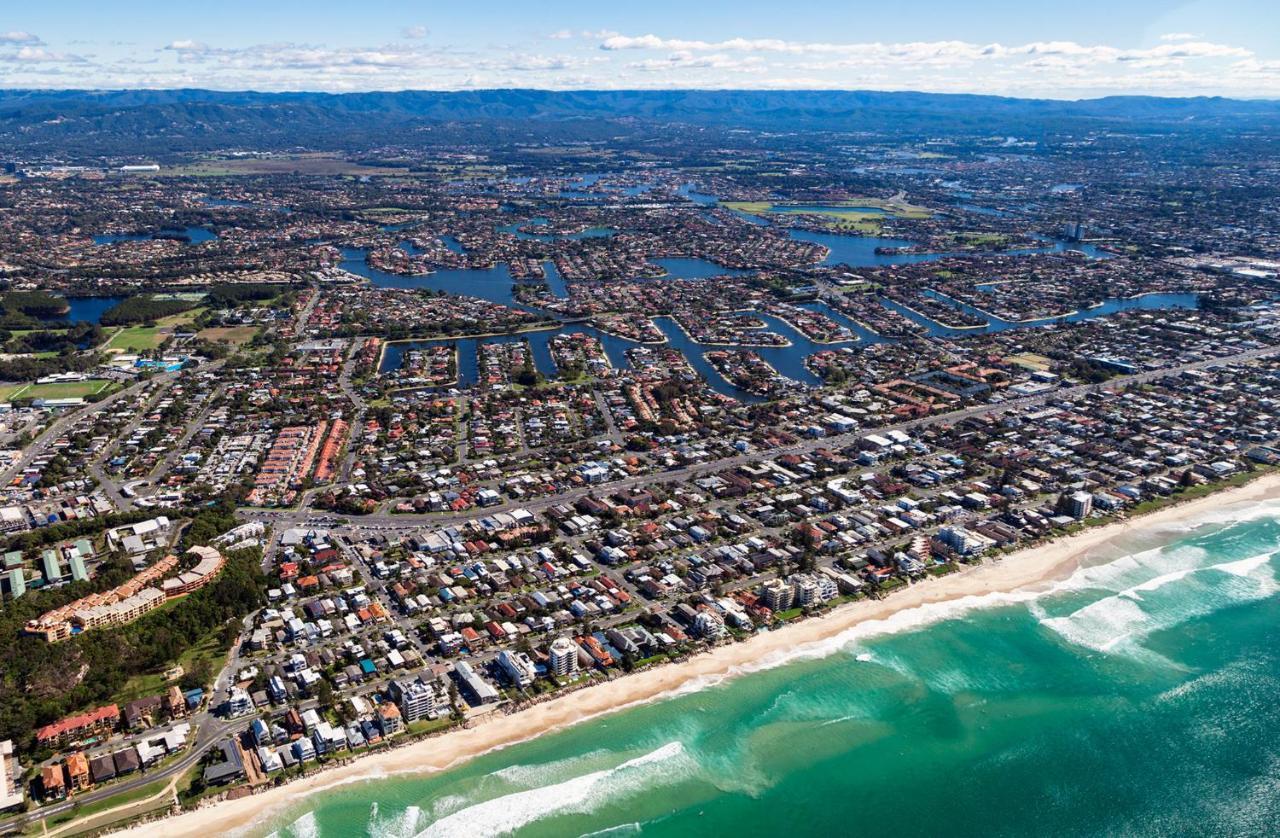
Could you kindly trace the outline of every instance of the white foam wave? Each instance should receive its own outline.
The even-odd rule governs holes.
[[[1214,565],[1214,569],[1238,576],[1249,576],[1255,570],[1269,562],[1274,554],[1268,553],[1247,558],[1242,560]]]
[[[1115,590],[1122,587],[1129,587],[1131,582],[1144,585],[1143,579],[1153,572],[1163,575],[1194,569],[1202,566],[1208,554],[1202,547],[1184,544],[1172,547],[1162,546],[1127,554],[1107,563],[1081,567],[1053,588],[1053,592],[1083,591],[1091,589]]]
[[[415,805],[411,805],[397,815],[382,818],[379,814],[378,802],[374,801],[371,806],[371,812],[367,830],[370,838],[412,838],[419,830],[419,824],[422,814],[421,808]]]
[[[595,750],[578,756],[544,763],[510,765],[494,771],[491,776],[522,788],[530,788],[545,785],[549,778],[561,776],[579,771],[584,766],[608,757],[610,753],[604,750]]]
[[[768,669],[801,660],[824,658],[841,651],[859,641],[878,636],[903,633],[937,623],[959,618],[972,611],[1031,602],[1054,589],[1047,588],[1043,590],[996,592],[980,595],[970,595],[952,600],[929,603],[895,612],[884,618],[863,621],[832,637],[799,646],[794,649],[775,652],[741,669],[746,672]]]
[[[466,807],[471,802],[468,798],[459,794],[447,794],[432,801],[430,812],[425,820],[434,821]]]
[[[596,838],[600,836],[631,835],[642,833],[642,826],[637,822],[632,822],[609,827],[593,832],[585,833],[581,838]]]
[[[678,741],[668,743],[650,752],[611,768],[568,779],[557,783],[501,796],[469,806],[432,823],[419,833],[420,838],[472,838],[507,834],[545,817],[569,814],[586,814],[602,804],[614,802],[642,788],[651,788],[654,784],[677,781],[682,775],[678,763],[684,755],[683,745]]]
[[[1141,600],[1140,593],[1156,591],[1167,585],[1185,578],[1197,569],[1189,568],[1163,574],[1152,579],[1121,591],[1119,596],[1131,599]]]
[[[1252,661],[1235,661],[1220,669],[1202,674],[1162,692],[1155,700],[1161,703],[1174,702],[1195,696],[1205,690],[1226,688],[1238,691],[1246,695],[1258,686],[1259,678]]]
[[[1041,619],[1040,623],[1071,643],[1102,652],[1123,651],[1130,654],[1152,657],[1150,653],[1140,647],[1141,641],[1156,632],[1204,615],[1224,605],[1258,600],[1276,593],[1274,574],[1256,572],[1267,567],[1274,553],[1268,552],[1241,560],[1170,572],[1086,605],[1065,616]],[[1195,587],[1185,595],[1162,598],[1160,602],[1144,609],[1145,600],[1137,592],[1151,593],[1187,579],[1196,581]],[[1245,581],[1235,584],[1201,582],[1201,575],[1210,571],[1220,571]]]
[[[1280,499],[1265,499],[1229,504],[1212,510],[1199,513],[1192,519],[1188,521],[1162,525],[1159,530],[1189,532],[1212,525],[1229,524],[1242,524],[1268,518],[1280,518]]]
[[[285,834],[291,838],[317,838],[319,831],[318,822],[314,810],[309,810],[285,828]]]

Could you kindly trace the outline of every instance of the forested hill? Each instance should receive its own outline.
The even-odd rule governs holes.
[[[151,155],[240,146],[266,150],[296,147],[351,149],[391,143],[448,144],[470,137],[484,141],[509,142],[606,139],[617,134],[620,120],[642,132],[675,123],[720,131],[742,128],[764,131],[892,132],[899,137],[984,133],[1030,136],[1105,127],[1142,131],[1193,132],[1203,128],[1270,129],[1280,126],[1280,102],[1215,98],[1112,97],[1077,101],[1017,99],[991,96],[853,91],[549,91],[512,89],[456,92],[415,91],[347,94],[227,92],[190,90],[51,91],[47,90],[0,90],[0,143],[19,154],[86,153]]]

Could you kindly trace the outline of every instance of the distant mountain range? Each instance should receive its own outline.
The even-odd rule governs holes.
[[[517,89],[452,92],[416,91],[348,94],[228,92],[182,89],[86,91],[0,90],[0,143],[21,154],[157,155],[232,147],[357,149],[389,144],[452,144],[472,138],[499,142],[601,139],[616,135],[620,120],[642,133],[675,123],[715,130],[873,132],[905,137],[971,134],[1046,135],[1109,127],[1168,133],[1214,129],[1280,126],[1280,101],[1126,96],[1074,101],[1019,99],[993,96],[857,91],[552,91]]]

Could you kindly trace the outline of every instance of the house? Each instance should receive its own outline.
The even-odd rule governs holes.
[[[218,751],[221,758],[206,767],[204,771],[204,781],[207,786],[221,785],[236,781],[244,776],[244,767],[243,760],[239,746],[234,740],[228,739],[218,745]]]
[[[291,747],[291,753],[295,760],[299,762],[304,762],[315,759],[316,755],[316,751],[313,742],[307,738],[301,738],[294,741]]]
[[[41,773],[41,785],[43,800],[48,801],[64,799],[67,794],[66,784],[64,778],[63,766],[59,763],[42,766]]]
[[[89,769],[93,784],[103,783],[115,778],[116,774],[115,762],[111,754],[107,753],[94,757],[89,760]]]
[[[251,697],[245,690],[235,686],[231,691],[226,704],[228,717],[232,718],[252,712],[253,706]]]
[[[403,729],[403,720],[398,707],[394,703],[386,702],[378,706],[378,725],[384,737],[389,737],[398,733]]]
[[[160,716],[163,708],[164,700],[160,695],[141,698],[126,703],[123,708],[124,725],[127,730],[135,731],[152,727]]]
[[[177,685],[171,685],[168,690],[164,698],[164,711],[172,718],[181,718],[186,716],[188,710],[185,699],[182,692]]]
[[[76,752],[67,757],[64,764],[70,791],[74,792],[90,788],[92,784],[88,760],[82,753]]]
[[[141,761],[136,749],[131,747],[117,752],[113,756],[116,776],[121,777],[141,769]]]

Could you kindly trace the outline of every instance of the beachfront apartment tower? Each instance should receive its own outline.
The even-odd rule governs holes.
[[[770,610],[775,613],[786,610],[792,607],[795,597],[795,590],[793,585],[780,579],[773,579],[763,585],[762,593],[765,604]]]
[[[428,717],[434,706],[434,691],[419,679],[409,680],[392,680],[389,685],[389,692],[392,698],[400,708],[403,719],[407,722],[412,722]]]
[[[1066,512],[1072,517],[1078,520],[1086,518],[1092,513],[1093,497],[1089,492],[1083,491],[1077,491],[1066,498]]]
[[[559,637],[551,643],[548,650],[550,668],[558,676],[567,676],[578,672],[578,656],[579,650],[577,644],[567,637]]]
[[[504,650],[498,655],[497,663],[514,684],[521,688],[530,687],[536,678],[536,667],[528,655],[524,652]]]

